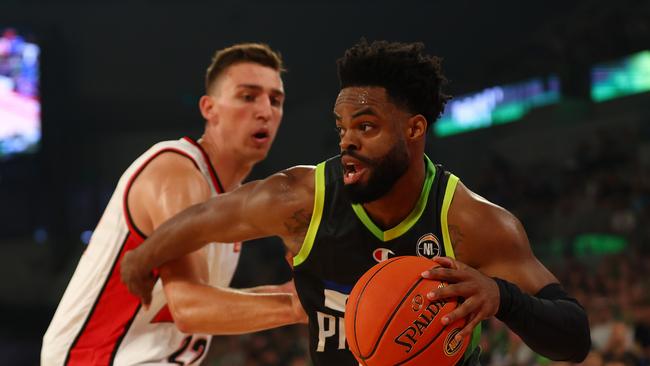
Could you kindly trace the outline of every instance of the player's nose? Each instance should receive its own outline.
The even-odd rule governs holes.
[[[256,119],[260,119],[265,121],[269,121],[271,119],[272,115],[272,107],[271,103],[270,98],[259,98],[259,102],[256,104],[255,115]]]
[[[339,144],[341,151],[346,150],[358,150],[360,146],[359,147],[359,142],[354,133],[348,130],[340,134],[340,140]]]

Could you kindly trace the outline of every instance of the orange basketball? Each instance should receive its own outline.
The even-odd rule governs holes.
[[[350,294],[346,305],[345,320],[346,336],[350,349],[361,365],[371,366],[388,365],[434,365],[438,366],[455,365],[463,355],[469,343],[469,337],[465,337],[461,342],[455,341],[454,337],[466,323],[464,318],[446,326],[441,325],[441,317],[458,307],[458,302],[451,299],[429,301],[426,296],[429,291],[446,283],[422,278],[420,273],[438,265],[424,257],[404,256],[393,258],[375,265],[360,278]]]

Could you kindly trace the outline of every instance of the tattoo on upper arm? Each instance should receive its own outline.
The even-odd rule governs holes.
[[[312,214],[305,209],[301,209],[293,213],[294,214],[283,223],[294,243],[298,243],[301,244],[305,237],[310,224]]]
[[[448,229],[449,227],[449,232],[452,246],[456,252],[457,251],[458,251],[460,245],[463,241],[463,237],[464,237],[463,233],[461,232],[459,226],[451,224],[449,224]]]

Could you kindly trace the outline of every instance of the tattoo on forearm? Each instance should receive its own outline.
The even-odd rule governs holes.
[[[304,209],[301,209],[293,213],[293,215],[284,222],[285,227],[290,235],[291,239],[296,243],[300,243],[303,241],[308,229],[311,219],[311,213]]]

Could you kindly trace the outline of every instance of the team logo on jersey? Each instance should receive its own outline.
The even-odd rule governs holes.
[[[390,258],[391,256],[395,256],[394,252],[386,248],[379,248],[373,251],[373,257],[377,262],[381,262],[386,260]]]
[[[419,238],[417,243],[416,250],[418,256],[425,257],[430,259],[440,255],[440,245],[439,241],[437,237],[431,233],[428,233]]]

